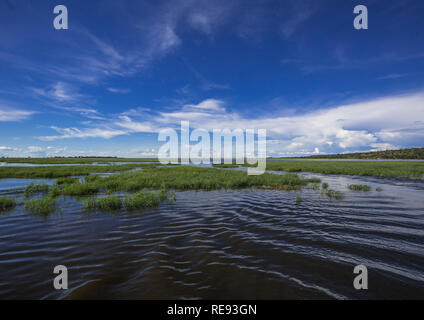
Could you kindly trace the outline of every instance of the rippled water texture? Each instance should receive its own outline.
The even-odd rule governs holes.
[[[46,219],[25,212],[21,206],[0,216],[0,299],[25,298],[35,299],[78,298],[103,298],[178,299],[182,298],[235,299],[386,298],[424,298],[424,183],[404,180],[314,175],[328,182],[331,188],[345,192],[342,200],[332,200],[314,189],[299,192],[252,190],[200,192],[178,192],[175,205],[163,204],[160,208],[120,214],[85,212],[79,202],[70,198],[61,198],[61,211]],[[67,266],[69,271],[69,291],[57,291],[53,289],[53,267],[60,264]],[[353,287],[353,267],[361,263],[368,267],[369,290],[356,291]],[[30,181],[10,179],[0,181],[0,193],[5,193]],[[355,192],[347,189],[348,183],[369,184],[374,189],[370,192]],[[296,204],[296,195],[300,195],[304,201]],[[376,187],[384,188],[381,192],[374,191]]]

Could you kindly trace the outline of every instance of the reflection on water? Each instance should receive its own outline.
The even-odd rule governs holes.
[[[160,298],[257,299],[360,298],[424,298],[424,183],[405,180],[339,176],[320,176],[334,189],[343,191],[345,196],[340,200],[331,200],[318,191],[306,189],[300,192],[257,190],[198,192],[178,192],[176,203],[138,212],[114,214],[85,212],[79,202],[70,198],[61,198],[61,212],[46,219],[25,213],[21,206],[0,217],[0,298],[130,298],[151,299]],[[69,271],[69,290],[60,292],[53,289],[53,267],[60,264],[67,266]],[[358,291],[353,288],[353,267],[359,264],[367,265],[369,273],[369,291]],[[24,187],[22,180],[0,180],[0,194],[11,188]],[[356,192],[346,189],[349,183],[372,185],[372,192]],[[301,195],[303,202],[296,203],[296,194]],[[375,192],[376,187],[381,187],[383,191]]]

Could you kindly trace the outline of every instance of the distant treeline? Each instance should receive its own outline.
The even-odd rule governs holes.
[[[412,148],[410,149],[392,150],[372,152],[360,153],[343,154],[331,155],[316,155],[304,158],[323,159],[417,159],[424,160],[424,148]]]

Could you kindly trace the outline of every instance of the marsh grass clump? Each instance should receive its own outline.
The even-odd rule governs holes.
[[[56,203],[56,199],[49,197],[45,198],[41,198],[29,200],[28,199],[25,203],[25,209],[32,212],[33,213],[43,215],[45,216],[50,214],[50,213],[54,211]]]
[[[57,179],[55,184],[58,185],[67,185],[75,183],[79,181],[79,178],[73,177],[62,177]]]
[[[143,190],[138,192],[132,196],[124,200],[124,205],[127,210],[132,210],[144,208],[150,208],[157,207],[163,201],[167,200],[171,202],[175,201],[175,194],[170,195],[166,190],[161,190],[159,193],[149,192]]]
[[[56,185],[54,185],[50,188],[49,193],[49,197],[53,198],[57,198],[58,196],[62,194],[62,190]]]
[[[380,187],[377,187],[376,190],[378,192],[380,192],[384,190]]]
[[[25,197],[28,197],[33,194],[36,193],[40,192],[47,193],[49,189],[49,186],[46,184],[41,184],[37,185],[33,183],[30,183],[25,189],[24,193]]]
[[[340,199],[344,196],[343,195],[340,191],[336,191],[331,189],[327,189],[325,192],[326,195],[330,198]]]
[[[122,208],[123,203],[122,199],[116,196],[112,195],[111,196],[107,196],[102,198],[93,198],[85,199],[83,202],[86,208],[89,209],[97,209],[105,211],[108,210],[118,210]]]
[[[239,168],[239,165],[235,164],[213,164],[213,167],[216,168]]]
[[[92,183],[82,183],[78,182],[68,185],[64,185],[62,190],[61,193],[65,195],[74,196],[79,196],[97,194],[99,190],[99,188],[96,184]]]
[[[0,197],[0,212],[2,212],[13,209],[16,205],[15,200],[12,198],[11,197],[3,196],[4,197]]]
[[[371,189],[371,187],[367,185],[358,185],[350,184],[352,185],[348,185],[348,187],[350,190],[357,191],[370,191]]]
[[[301,203],[302,201],[302,199],[300,195],[297,195],[296,198],[296,203]]]
[[[329,185],[328,183],[322,183],[322,187],[321,185],[322,189],[328,189]]]
[[[96,174],[92,174],[94,175],[89,175],[84,177],[84,181],[87,183],[93,183],[101,178],[100,177],[100,176]]]

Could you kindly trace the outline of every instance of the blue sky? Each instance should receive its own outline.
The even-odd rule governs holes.
[[[158,149],[157,132],[163,128],[179,126],[180,120],[189,120],[191,127],[205,129],[240,128],[268,129],[268,155],[285,156],[378,150],[423,146],[424,126],[424,2],[420,0],[396,0],[248,1],[244,0],[206,1],[199,0],[155,1],[98,1],[0,0],[0,156],[54,156],[107,155],[128,157],[155,156]],[[53,29],[53,8],[59,4],[67,5],[69,13],[69,30]],[[359,4],[367,5],[369,13],[369,30],[353,29],[353,8]]]

